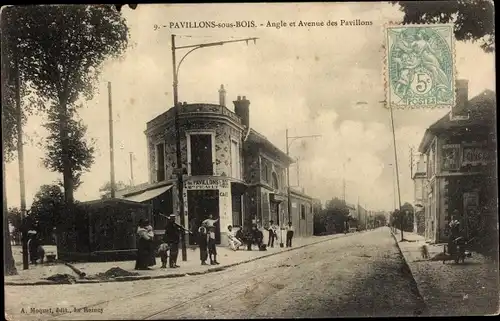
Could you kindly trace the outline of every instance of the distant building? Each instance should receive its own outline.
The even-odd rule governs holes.
[[[426,215],[425,230],[425,238],[432,242],[446,242],[448,233],[447,225],[453,213],[456,209],[469,237],[481,234],[492,226],[497,226],[496,161],[495,151],[497,147],[495,129],[496,121],[496,100],[494,92],[487,90],[468,101],[467,96],[468,89],[467,81],[459,80],[457,84],[457,106],[453,110],[453,118],[450,112],[430,126],[426,131],[419,147],[419,152],[425,154],[426,166],[423,201]]]
[[[219,243],[227,244],[226,229],[227,225],[240,226],[256,223],[264,227],[271,220],[281,225],[291,220],[298,236],[308,236],[313,234],[313,198],[296,190],[291,190],[292,210],[288,213],[286,170],[294,160],[273,144],[263,135],[250,128],[249,100],[240,96],[234,102],[234,112],[227,108],[225,102],[225,91],[222,85],[219,94],[219,104],[182,104],[179,112],[181,155],[182,166],[185,170],[183,198],[186,227],[194,231],[209,214],[221,220],[215,235]],[[154,229],[157,235],[164,234],[165,215],[179,212],[178,195],[175,170],[177,166],[174,118],[174,107],[148,122],[145,132],[148,144],[149,174],[149,183],[116,192],[117,197],[144,203],[152,204]],[[189,243],[195,244],[192,238]],[[181,217],[177,217],[178,224]]]
[[[414,184],[414,226],[413,230],[421,235],[425,235],[426,225],[425,221],[430,221],[430,217],[426,219],[426,214],[424,206],[424,202],[426,198],[425,194],[426,172],[426,164],[425,157],[422,153],[417,161],[416,167],[412,177]]]

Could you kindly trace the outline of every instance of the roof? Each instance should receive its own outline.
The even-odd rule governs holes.
[[[283,158],[289,164],[291,164],[295,162],[295,160],[289,156],[284,152],[272,143],[263,135],[259,133],[253,129],[250,129],[249,135],[247,139],[247,142],[257,144],[262,146],[266,148],[266,150],[276,155],[280,158]]]
[[[124,198],[133,195],[145,192],[145,191],[153,189],[167,185],[173,185],[167,181],[160,181],[162,182],[152,183],[144,183],[140,184],[120,190],[115,191],[115,197],[118,198]]]
[[[420,144],[418,149],[420,153],[425,153],[433,138],[440,133],[447,131],[454,128],[460,128],[472,126],[483,126],[487,123],[495,119],[495,115],[493,115],[496,108],[496,101],[495,92],[489,90],[485,90],[468,101],[466,110],[470,112],[471,117],[469,119],[461,120],[451,120],[451,111],[449,112],[426,129],[424,136]]]
[[[305,198],[309,199],[309,200],[313,201],[313,198],[302,192],[294,189],[292,188],[290,188],[290,194],[293,195],[299,196]]]
[[[127,200],[140,203],[151,200],[152,199],[159,196],[172,188],[172,185],[168,185],[166,186],[158,187],[154,189],[148,189],[136,194],[126,196],[122,197]]]
[[[100,199],[82,202],[78,204],[88,206],[95,206],[97,207],[102,206],[106,206],[111,204],[115,204],[119,203],[124,204],[135,206],[148,206],[139,203],[123,199],[117,198],[108,198],[104,199]]]

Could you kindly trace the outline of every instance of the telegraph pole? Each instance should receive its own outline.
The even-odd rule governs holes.
[[[344,205],[346,204],[346,189],[345,174],[346,176],[345,167],[345,162],[344,160],[343,167],[343,195],[342,193],[343,197]]]
[[[20,93],[21,88],[20,87],[19,58],[17,50],[16,49],[15,58],[15,71],[16,83],[15,96],[17,111],[16,115],[17,137],[17,146],[18,158],[19,172],[20,194],[20,207],[21,221],[23,222],[22,241],[22,249],[23,269],[25,270],[29,269],[29,262],[27,242],[27,236],[28,228],[26,225],[26,215],[27,217],[26,204],[25,179],[24,166],[23,134],[22,129],[22,111]]]
[[[300,174],[299,161],[300,161],[298,157],[296,158],[296,162],[297,166],[296,164],[297,178],[297,186],[300,187]]]
[[[180,223],[184,228],[186,227],[185,220],[185,212],[183,196],[184,189],[183,186],[183,176],[185,173],[185,168],[182,167],[180,124],[179,116],[180,112],[180,107],[178,99],[178,77],[179,69],[183,61],[189,54],[198,49],[215,46],[221,46],[228,43],[242,42],[245,41],[248,45],[248,41],[253,40],[254,44],[258,38],[248,38],[235,40],[189,45],[176,47],[175,42],[175,36],[173,33],[171,37],[172,63],[173,67],[173,89],[175,129],[176,149],[176,167],[175,172],[177,176],[178,196]],[[181,233],[182,253],[182,261],[187,261],[186,236],[187,231],[185,231]],[[176,51],[181,49],[190,49],[180,60],[178,65],[176,59]]]
[[[412,180],[413,176],[413,149],[414,148],[410,147],[410,177]]]
[[[111,191],[110,195],[112,199],[115,198],[115,190],[116,188],[115,183],[114,160],[113,127],[112,105],[111,86],[111,82],[108,82],[108,95],[109,117],[109,137],[110,159],[110,179]]]
[[[133,167],[133,152],[129,152],[130,158],[130,169],[131,181],[131,185],[134,186],[134,182]]]

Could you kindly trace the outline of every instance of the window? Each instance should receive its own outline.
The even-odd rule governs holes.
[[[280,189],[279,188],[279,183],[277,175],[274,171],[272,174],[272,187],[276,190]]]
[[[232,175],[231,175],[233,178],[240,179],[240,164],[239,149],[238,142],[235,140],[231,140],[231,171]]]
[[[164,181],[165,179],[165,154],[164,143],[161,143],[156,145],[156,175],[157,181]]]
[[[266,182],[270,181],[269,180],[268,173],[269,171],[267,165],[264,165],[263,168],[263,180]]]
[[[212,136],[211,134],[191,134],[188,136],[189,140],[189,144],[190,158],[189,162],[190,166],[190,175],[196,176],[199,175],[214,175],[213,165]]]
[[[301,219],[304,220],[306,219],[306,209],[305,205],[301,204]]]

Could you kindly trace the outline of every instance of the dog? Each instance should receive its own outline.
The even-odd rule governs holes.
[[[166,263],[167,265],[169,247],[167,243],[162,243],[159,247],[157,251],[161,259],[162,264],[161,268],[166,268]]]
[[[429,259],[429,250],[427,245],[425,244],[420,247],[420,251],[422,259],[426,259],[425,260]]]
[[[45,255],[45,251],[42,245],[39,245],[37,249],[37,253],[39,260],[40,258],[40,263],[43,264],[44,262]]]

